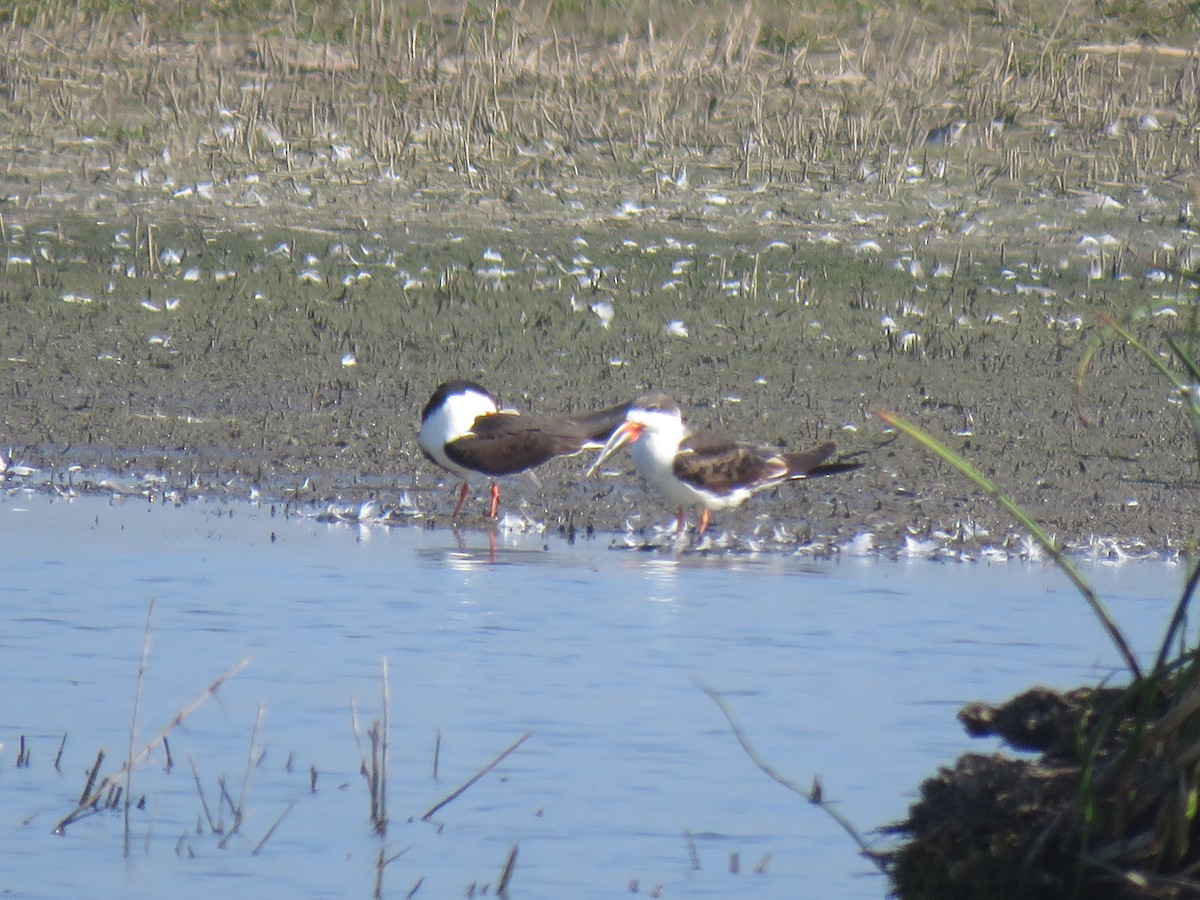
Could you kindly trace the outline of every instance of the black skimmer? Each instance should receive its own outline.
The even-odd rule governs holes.
[[[710,433],[689,433],[677,404],[666,394],[654,393],[642,396],[629,405],[624,422],[617,427],[588,472],[589,476],[620,447],[630,442],[633,463],[644,479],[678,505],[677,534],[683,533],[685,505],[697,504],[702,508],[697,532],[702,535],[708,527],[712,510],[738,506],[755,493],[787,481],[816,477],[857,469],[862,464],[847,462],[826,463],[837,449],[831,441],[800,454],[785,453],[738,442]]]
[[[440,384],[422,411],[418,443],[425,456],[432,462],[464,479],[453,516],[458,517],[468,492],[468,480],[472,475],[483,474],[492,478],[490,517],[496,518],[499,504],[499,488],[494,478],[525,471],[557,457],[575,455],[587,449],[600,449],[611,433],[624,420],[628,403],[591,413],[572,416],[528,416],[500,408],[496,397],[483,387],[470,381],[455,380]]]

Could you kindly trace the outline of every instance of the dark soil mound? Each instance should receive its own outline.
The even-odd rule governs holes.
[[[1166,684],[1143,680],[1125,688],[1079,689],[1065,694],[1037,687],[998,707],[972,703],[958,715],[973,736],[996,735],[1016,749],[1037,752],[1036,759],[1016,759],[1000,754],[967,754],[925,782],[908,818],[886,830],[904,836],[904,843],[886,859],[896,895],[909,900],[1048,898],[1200,898],[1200,829],[1196,826],[1200,798],[1200,691],[1191,672]]]

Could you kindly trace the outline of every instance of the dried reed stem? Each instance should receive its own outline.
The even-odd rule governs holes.
[[[152,620],[156,600],[151,596],[148,605],[144,633],[142,653],[137,673],[134,700],[129,733],[128,758],[132,760],[136,742],[137,724],[140,713],[140,706],[145,675],[150,651]],[[124,825],[124,857],[129,858],[131,847],[130,818],[130,808],[132,801],[132,765],[125,770],[125,801],[123,813]]]
[[[428,810],[421,817],[421,821],[428,821],[434,814],[454,800],[472,786],[524,743],[534,733],[528,730],[512,744],[498,755],[467,781]]]
[[[251,855],[257,856],[267,841],[272,835],[278,826],[291,811],[295,805],[296,801],[294,800],[290,802],[277,819],[270,827],[262,838],[251,851]]]
[[[380,769],[378,782],[379,804],[379,820],[376,826],[380,834],[386,833],[387,824],[386,797],[388,762],[388,744],[390,721],[389,704],[388,662],[385,656],[382,661],[381,683],[382,705],[382,728]]]
[[[188,758],[198,794],[201,802],[203,811],[211,832],[216,833],[220,833],[220,829],[214,821],[203,790],[202,785],[194,759],[190,751],[188,751]]]
[[[500,877],[496,890],[496,895],[502,897],[507,897],[508,887],[515,869],[518,853],[519,845],[514,844],[508,856]]]
[[[190,703],[178,711],[135,756],[125,762],[119,771],[110,779],[106,777],[100,783],[99,787],[94,787],[99,767],[104,757],[103,751],[99,752],[96,762],[90,773],[79,803],[76,808],[59,821],[54,830],[55,834],[61,834],[67,826],[91,813],[93,804],[98,804],[105,788],[111,780],[119,779],[130,768],[143,762],[157,743],[192,714],[211,697],[232,677],[249,663],[248,657],[234,665],[216,679]]]
[[[781,773],[760,756],[749,740],[728,703],[712,689],[697,679],[693,679],[694,683],[711,698],[725,716],[742,749],[758,768],[775,781],[823,810],[854,840],[863,856],[870,860],[883,874],[887,874],[885,862],[879,854],[871,849],[857,829],[824,798],[819,782],[815,778],[812,789],[803,788]]]

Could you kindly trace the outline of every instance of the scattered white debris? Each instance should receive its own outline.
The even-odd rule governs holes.
[[[591,310],[598,318],[603,329],[608,329],[615,314],[615,310],[612,304],[606,301],[598,301],[590,305]]]
[[[1053,330],[1080,330],[1083,324],[1083,320],[1081,316],[1075,315],[1068,318],[1060,318],[1048,315],[1046,319],[1047,328]]]
[[[841,550],[844,554],[852,556],[867,556],[872,554],[876,548],[876,536],[870,532],[860,532],[854,536],[851,540],[841,546]]]
[[[16,463],[12,461],[12,450],[10,449],[7,456],[0,452],[0,483],[11,477],[19,477],[24,478],[35,474],[40,470],[24,463]]]
[[[1109,195],[1102,192],[1084,192],[1081,196],[1082,209],[1119,210],[1124,209],[1124,205]]]
[[[671,320],[664,326],[664,330],[668,335],[681,338],[685,338],[689,337],[688,327],[680,320]]]
[[[286,142],[281,132],[275,127],[267,123],[260,123],[258,129],[260,136],[275,149],[279,149],[285,146]]]
[[[498,281],[516,274],[515,270],[507,269],[502,266],[493,266],[486,269],[477,269],[475,273],[478,277],[495,281]]]
[[[1015,291],[1018,296],[1025,295],[1036,295],[1043,299],[1049,299],[1057,296],[1057,292],[1048,286],[1017,283],[1015,286]]]

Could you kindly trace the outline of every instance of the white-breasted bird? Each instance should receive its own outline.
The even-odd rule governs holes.
[[[712,510],[736,507],[755,493],[785,482],[834,474],[860,468],[862,464],[850,462],[827,462],[837,448],[831,441],[801,453],[781,452],[737,441],[708,432],[691,433],[684,422],[680,409],[672,398],[659,392],[643,395],[628,406],[624,421],[616,428],[588,471],[590,475],[619,448],[629,442],[633,464],[645,480],[678,506],[677,533],[683,533],[685,506],[701,506],[698,534],[703,534],[709,525]]]
[[[471,475],[482,474],[492,478],[490,516],[496,518],[499,504],[499,488],[494,478],[525,471],[557,457],[575,455],[587,449],[599,449],[624,418],[628,403],[585,414],[557,416],[522,415],[514,410],[501,409],[495,396],[479,384],[464,380],[452,380],[439,385],[422,411],[418,445],[428,460],[464,479],[453,516],[459,515],[467,495]]]

